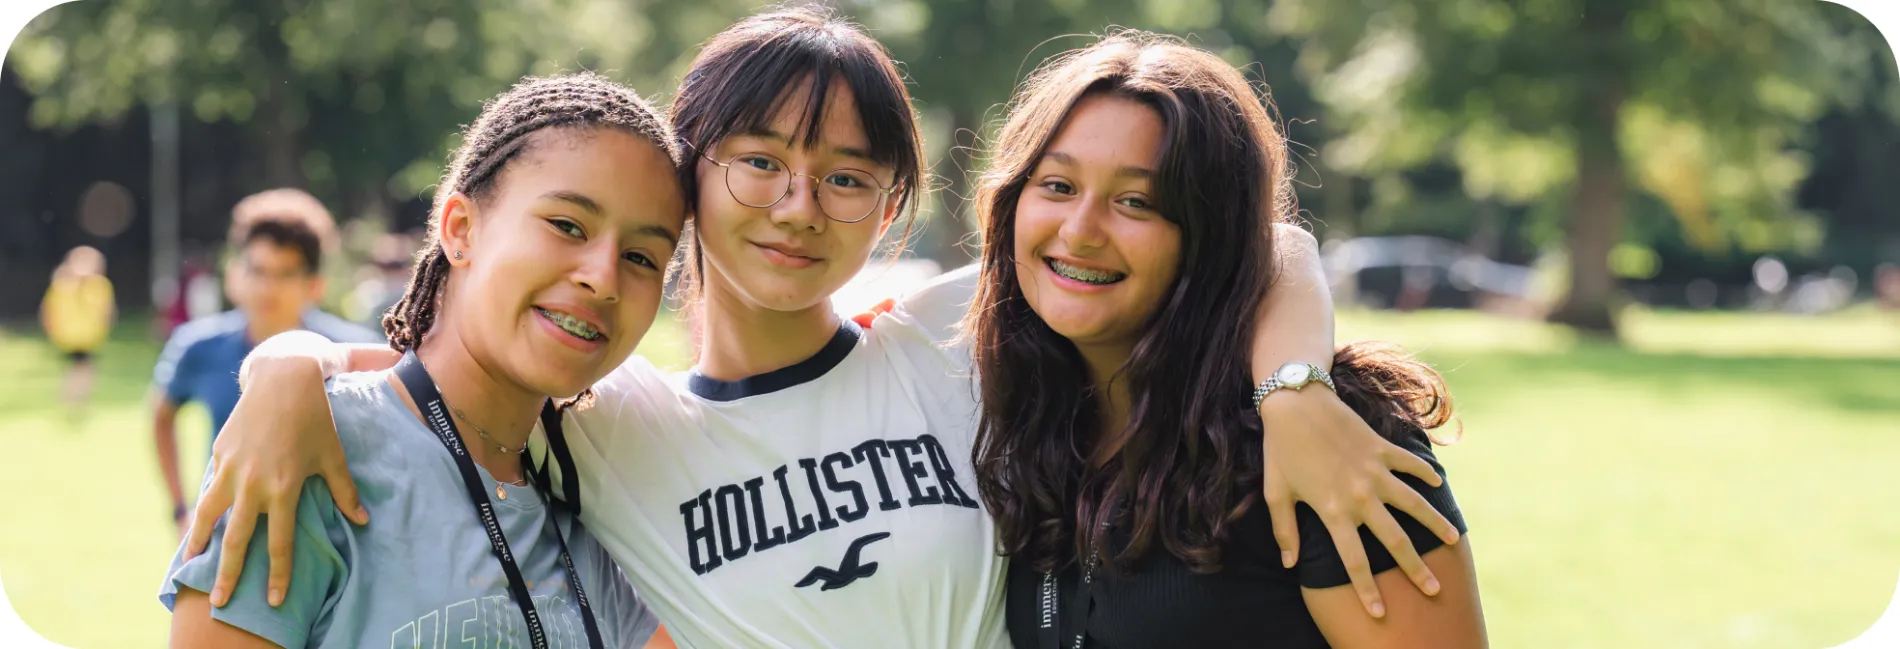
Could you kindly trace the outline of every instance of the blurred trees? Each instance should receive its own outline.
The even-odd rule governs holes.
[[[1865,20],[1832,3],[1776,0],[833,0],[891,48],[912,80],[940,184],[921,253],[958,264],[974,154],[1016,82],[1039,62],[1115,25],[1183,34],[1265,81],[1296,145],[1305,208],[1322,223],[1355,234],[1426,232],[1525,249],[1560,243],[1569,253],[1570,298],[1554,317],[1579,327],[1610,332],[1616,293],[1611,250],[1632,241],[1665,254],[1725,257],[1780,250],[1812,255],[1823,247],[1867,260],[1897,255],[1878,242],[1900,240],[1891,213],[1900,102],[1891,55]],[[439,174],[457,127],[473,118],[481,101],[524,75],[593,68],[664,100],[703,39],[761,6],[752,0],[88,0],[56,7],[30,24],[7,55],[6,70],[31,101],[0,98],[0,135],[16,123],[58,135],[122,121],[148,104],[170,103],[188,120],[238,138],[217,160],[238,170],[186,169],[186,179],[222,172],[248,191],[281,184],[304,184],[344,216],[401,212],[405,223]],[[0,183],[56,171],[9,163]],[[0,218],[33,218],[72,204],[61,201]],[[212,205],[242,196],[224,188]],[[216,209],[185,218],[222,220]]]
[[[624,63],[653,30],[633,3],[601,0],[407,0],[324,0],[320,2],[233,0],[97,0],[58,6],[28,24],[6,59],[35,98],[28,117],[35,127],[59,129],[118,119],[134,106],[169,101],[200,122],[244,124],[265,186],[306,185],[332,200],[366,189],[410,197],[436,179],[449,134],[473,116],[481,101],[527,73]]]
[[[1798,239],[1817,246],[1821,228],[1793,207],[1794,191],[1808,173],[1808,159],[1798,147],[1810,122],[1838,103],[1859,100],[1878,47],[1820,3],[1776,0],[1280,0],[1266,17],[1270,28],[1302,42],[1300,69],[1343,132],[1325,148],[1330,165],[1360,173],[1407,168],[1447,159],[1458,166],[1465,192],[1475,199],[1524,204],[1565,194],[1570,280],[1568,296],[1552,318],[1589,330],[1613,332],[1614,281],[1609,263],[1611,248],[1622,239],[1631,193],[1640,187],[1660,199],[1698,249],[1770,249]]]

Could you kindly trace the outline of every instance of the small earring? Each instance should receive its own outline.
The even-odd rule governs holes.
[[[460,251],[455,251],[453,254],[454,259],[459,260],[463,259],[463,253]]]

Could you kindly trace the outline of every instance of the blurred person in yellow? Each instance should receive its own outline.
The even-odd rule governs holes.
[[[41,323],[51,344],[72,361],[66,375],[63,397],[76,415],[82,413],[90,395],[93,381],[92,358],[107,338],[116,314],[113,287],[105,275],[105,257],[100,251],[88,245],[71,249],[56,270],[41,305]]]

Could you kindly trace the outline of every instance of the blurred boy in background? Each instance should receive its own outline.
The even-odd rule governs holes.
[[[237,372],[245,356],[258,343],[274,335],[294,329],[309,330],[337,342],[382,343],[380,334],[316,309],[325,287],[320,270],[324,251],[335,246],[336,226],[328,210],[314,197],[298,189],[274,189],[247,197],[234,206],[228,239],[230,254],[225,267],[225,290],[236,309],[192,320],[173,331],[154,369],[155,407],[154,431],[161,474],[174,504],[173,518],[181,533],[188,509],[179,473],[175,426],[179,407],[194,401],[203,404],[210,413],[214,440],[238,400]]]

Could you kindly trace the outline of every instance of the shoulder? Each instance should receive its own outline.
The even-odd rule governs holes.
[[[174,329],[171,340],[189,343],[242,334],[246,327],[246,321],[241,311],[232,310],[190,320]]]
[[[960,325],[976,294],[980,277],[978,264],[970,264],[937,276],[898,300],[885,317],[874,321],[874,329],[886,319],[922,327],[933,340],[948,341],[956,338],[960,332]]]
[[[649,437],[659,432],[674,429],[682,409],[686,407],[684,393],[676,389],[677,382],[637,354],[591,387],[593,397],[590,403],[562,409],[562,431],[578,458],[606,454],[618,446],[622,440],[644,436]]]
[[[321,479],[313,476],[305,482],[297,506],[290,587],[281,606],[269,606],[263,594],[269,572],[268,540],[264,534],[253,535],[243,557],[244,566],[236,586],[237,590],[227,606],[211,609],[211,618],[262,637],[279,646],[305,646],[312,630],[331,607],[339,588],[349,576],[350,566],[342,546],[348,543],[349,525],[335,511],[334,503]],[[229,516],[218,521],[204,553],[187,559],[180,553],[175,555],[159,594],[161,602],[169,608],[175,606],[177,594],[185,588],[207,593],[212,587],[225,549],[222,541]]]
[[[384,336],[362,326],[326,312],[313,309],[305,314],[303,322],[304,328],[339,343],[377,343],[386,342]]]
[[[1309,588],[1324,588],[1344,585],[1350,582],[1341,556],[1326,525],[1310,507],[1301,502],[1295,509],[1301,538],[1298,567],[1302,584]],[[1412,475],[1394,472],[1395,476],[1418,493],[1462,534],[1469,531],[1453,493],[1448,477],[1435,487]],[[1388,509],[1420,556],[1442,546],[1444,542],[1415,518],[1388,505]],[[1379,573],[1397,567],[1397,563],[1380,539],[1363,526],[1357,531],[1372,572]],[[1429,437],[1424,431],[1415,429],[1392,441],[1425,461],[1443,478],[1446,472],[1436,457]]]
[[[389,383],[387,371],[346,373],[330,379],[325,385],[339,440],[343,443],[353,474],[358,474],[357,469],[370,467],[388,461],[387,454],[378,450],[401,446],[410,436],[399,434],[402,429],[423,426],[396,393],[394,386]]]
[[[570,412],[616,413],[620,410],[659,406],[677,400],[676,381],[640,355],[633,355],[591,387],[595,398],[589,407],[570,409]]]
[[[165,346],[179,354],[197,347],[244,335],[246,323],[242,313],[234,310],[191,320],[175,328]]]

